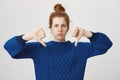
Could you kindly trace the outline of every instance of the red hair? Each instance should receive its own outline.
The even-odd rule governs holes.
[[[69,22],[70,22],[68,14],[65,12],[65,8],[60,4],[55,4],[54,8],[54,12],[51,13],[49,19],[49,28],[53,27],[52,26],[52,22],[53,18],[58,17],[64,17],[65,20],[67,24],[69,30]]]

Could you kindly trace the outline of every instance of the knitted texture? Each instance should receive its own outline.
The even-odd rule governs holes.
[[[86,63],[88,58],[91,57],[98,55],[100,55],[106,53],[111,46],[112,46],[112,42],[110,40],[105,34],[101,33],[93,33],[94,35],[90,38],[90,42],[79,42],[76,48],[74,45],[74,42],[67,41],[65,42],[58,42],[52,41],[46,42],[47,46],[48,47],[44,47],[38,42],[27,42],[23,40],[21,36],[16,36],[10,39],[5,43],[4,47],[8,52],[11,56],[12,58],[17,59],[21,59],[28,58],[32,59],[34,64],[35,70],[36,80],[82,80],[84,79],[84,75]]]

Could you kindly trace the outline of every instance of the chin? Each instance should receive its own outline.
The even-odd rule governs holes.
[[[58,39],[58,41],[62,42],[66,40],[64,39]]]
[[[60,38],[57,38],[57,40],[62,41],[66,39],[62,37],[58,37]]]

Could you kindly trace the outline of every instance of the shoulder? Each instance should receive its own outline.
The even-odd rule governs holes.
[[[90,42],[78,42],[77,46],[74,48],[79,49],[88,49],[90,46]],[[72,43],[75,44],[75,42]]]

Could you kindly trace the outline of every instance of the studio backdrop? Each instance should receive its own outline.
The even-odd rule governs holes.
[[[86,65],[84,80],[120,80],[120,35],[119,37],[120,31],[120,0],[0,0],[0,80],[35,80],[35,75],[33,61],[30,59],[12,59],[5,49],[3,47],[4,43],[9,39],[14,36],[25,34],[29,32],[34,30],[34,29],[42,27],[45,30],[46,34],[46,38],[43,40],[46,41],[46,42],[52,40],[52,36],[50,32],[48,27],[49,17],[50,13],[54,11],[53,8],[54,4],[59,3],[60,3],[65,7],[66,11],[70,17],[70,29],[74,28],[75,26],[79,26],[84,28],[90,31],[99,32],[103,32],[112,40],[113,44],[113,45],[109,51],[104,55],[97,56],[92,58],[89,58],[87,62],[87,67]],[[70,31],[69,31],[66,37],[67,40],[74,41],[74,38],[70,36]],[[83,38],[79,41],[88,41],[87,39]]]

